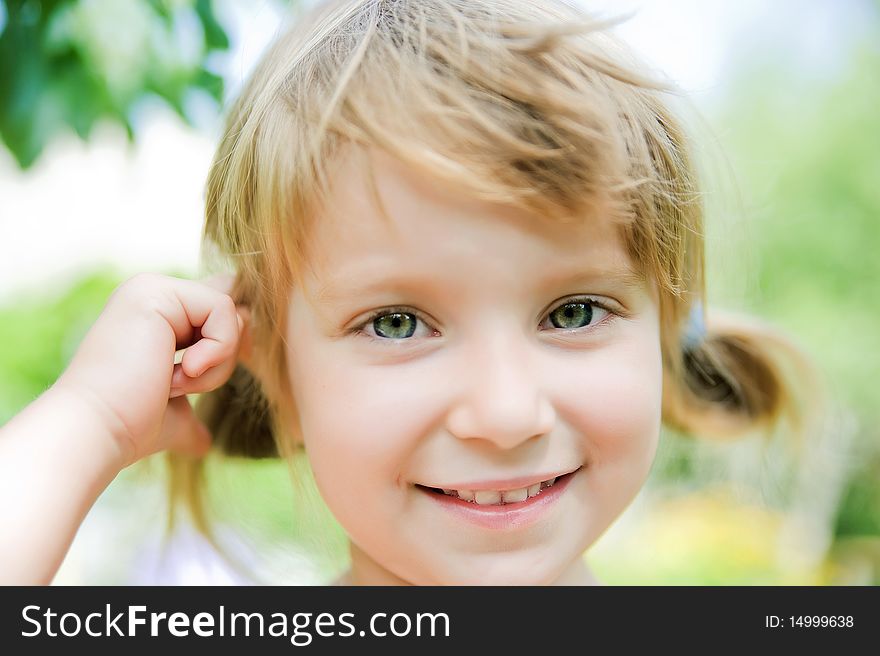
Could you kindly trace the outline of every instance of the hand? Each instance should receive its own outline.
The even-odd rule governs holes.
[[[185,395],[210,391],[224,384],[233,372],[243,343],[247,343],[249,316],[246,306],[236,307],[228,292],[231,288],[231,278],[224,277],[198,282],[156,274],[139,274],[119,286],[111,296],[100,316],[84,338],[67,369],[53,387],[75,396],[98,417],[107,430],[108,448],[117,450],[120,469],[144,457],[166,449],[192,455],[203,455],[210,447],[210,434],[195,416]],[[174,364],[175,352],[185,348],[181,362]]]

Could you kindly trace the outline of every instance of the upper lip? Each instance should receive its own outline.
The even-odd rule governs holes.
[[[581,467],[554,472],[503,479],[499,479],[479,481],[463,482],[458,483],[427,486],[449,490],[470,490],[474,491],[483,490],[511,490],[529,487],[540,482],[559,477],[575,471]]]

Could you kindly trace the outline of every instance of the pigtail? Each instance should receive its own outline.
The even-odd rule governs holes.
[[[676,359],[667,369],[664,385],[664,421],[668,426],[688,433],[713,437],[731,437],[754,431],[768,432],[781,421],[787,422],[793,436],[802,436],[820,411],[822,395],[819,390],[819,377],[811,361],[791,339],[777,330],[752,318],[714,312],[708,316],[704,329],[693,335],[694,314],[678,346]]]
[[[212,436],[212,450],[226,456],[253,458],[277,457],[278,453],[267,402],[258,382],[246,368],[239,364],[227,382],[215,390],[198,395],[194,408],[195,415],[208,429]],[[201,472],[203,460],[169,453],[170,471],[170,497],[183,499],[188,506],[188,501],[195,498],[200,487]],[[193,513],[196,523],[202,523],[203,513]]]
[[[195,406],[196,415],[205,425],[211,433],[214,447],[225,455],[252,458],[279,457],[270,419],[269,405],[258,381],[247,368],[239,364],[227,382],[219,388],[200,396]]]
[[[251,458],[279,457],[277,421],[271,410],[271,405],[258,379],[246,365],[238,363],[227,382],[216,389],[196,396],[193,410],[198,420],[204,424],[212,436],[212,453],[224,456]],[[180,516],[179,511],[184,511],[196,529],[225,561],[242,576],[252,579],[253,573],[222,546],[212,528],[206,496],[205,474],[206,460],[169,452],[166,457],[168,469],[168,516],[167,535],[171,534]],[[250,298],[241,277],[237,277],[231,294],[239,303],[242,298]]]
[[[196,415],[212,434],[212,452],[227,456],[253,458],[277,457],[279,452],[275,438],[275,430],[268,403],[259,383],[246,367],[238,365],[227,382],[215,390],[199,395],[194,405]],[[166,456],[168,471],[168,513],[167,536],[171,535],[180,516],[180,510],[185,511],[193,526],[234,571],[248,579],[254,579],[254,572],[224,547],[213,530],[206,495],[205,474],[206,460],[169,452]]]

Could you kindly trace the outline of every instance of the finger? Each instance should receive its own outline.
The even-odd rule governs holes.
[[[234,289],[236,278],[234,275],[226,274],[219,274],[205,279],[201,282],[208,286],[221,292],[231,296]],[[248,334],[251,321],[251,316],[250,307],[243,303],[236,301],[236,311],[240,322],[239,331]],[[198,341],[195,338],[193,342]]]
[[[171,451],[195,457],[200,457],[206,455],[210,449],[212,441],[210,433],[206,427],[197,418],[190,403],[186,397],[171,399],[168,404],[160,438],[162,447]]]
[[[142,274],[125,283],[128,288],[140,288],[142,292],[129,294],[125,297],[143,308],[145,299],[150,298],[155,304],[155,310],[171,328],[176,342],[176,350],[183,348],[193,348],[205,340],[205,345],[195,349],[189,365],[204,369],[208,367],[200,360],[202,356],[194,357],[203,349],[211,350],[207,343],[230,344],[236,341],[239,333],[234,302],[230,296],[199,282],[150,274]],[[188,374],[197,374],[198,370],[188,370]],[[193,339],[198,334],[199,340]]]
[[[234,304],[229,296],[221,295],[215,299],[215,304],[209,311],[203,324],[199,327],[200,339],[188,347],[181,362],[185,374],[191,378],[197,378],[206,370],[229,358],[233,358],[236,354],[241,331],[239,318]]]
[[[200,282],[223,293],[231,296],[236,280],[235,275],[225,274],[218,274],[204,279]],[[251,317],[250,307],[243,303],[236,301],[236,310],[239,321],[244,324],[239,326],[239,331],[247,333],[250,325]],[[193,343],[198,340],[194,338]]]
[[[241,345],[244,322],[240,315],[236,312],[232,321],[235,327],[235,339],[215,340],[205,337],[205,326],[202,330],[203,338],[185,350],[181,359],[172,376],[171,386],[181,388],[199,379],[208,371],[225,363],[229,364],[228,370],[230,375],[234,367]],[[218,321],[229,322],[225,309],[212,316]]]
[[[169,398],[175,398],[182,395],[207,392],[217,388],[226,382],[233,373],[243,346],[247,346],[248,352],[242,355],[249,357],[250,345],[250,338],[249,331],[246,327],[250,320],[250,313],[248,308],[243,306],[237,309],[236,321],[240,338],[235,348],[230,355],[224,356],[223,352],[219,353],[217,361],[212,360],[208,362],[208,368],[203,370],[198,376],[187,375],[194,367],[186,361],[193,348],[189,348],[184,351],[181,361],[174,365],[171,380]],[[244,362],[247,366],[247,357]]]
[[[187,377],[182,367],[182,363],[175,365],[170,389],[169,398],[175,398],[182,395],[208,392],[218,388],[230,378],[236,366],[235,357],[225,360],[220,364],[210,368],[197,378]]]

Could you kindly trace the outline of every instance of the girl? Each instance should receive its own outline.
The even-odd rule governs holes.
[[[291,457],[304,447],[320,493],[350,538],[351,568],[340,582],[356,584],[595,584],[581,556],[629,505],[649,474],[662,423],[701,434],[731,434],[767,425],[796,407],[781,364],[796,354],[784,339],[755,325],[704,319],[702,207],[685,135],[663,102],[666,86],[648,78],[600,24],[562,0],[335,0],[301,18],[267,53],[233,108],[207,183],[206,252],[236,271],[227,288],[146,273],[119,286],[58,382],[1,430],[1,491],[30,490],[16,506],[4,506],[1,569],[3,582],[50,582],[90,504],[123,467],[163,449],[178,454],[172,490],[186,490],[198,517],[197,462],[212,448],[234,455]],[[195,414],[186,397],[199,393]]]

